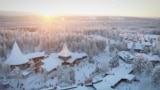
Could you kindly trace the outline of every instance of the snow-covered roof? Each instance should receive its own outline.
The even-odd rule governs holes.
[[[28,61],[27,57],[24,56],[21,51],[16,42],[14,44],[10,55],[8,59],[7,57],[7,60],[4,62],[10,65],[19,65],[27,63],[29,60]]]
[[[149,42],[142,42],[142,45],[147,46],[151,46],[151,43]]]
[[[138,57],[139,56],[143,56],[144,59],[151,61],[160,61],[160,57],[157,55],[148,55],[144,53],[137,53],[136,56]]]
[[[71,56],[72,54],[72,52],[70,52],[66,44],[64,44],[62,49],[60,53],[58,53],[58,56],[67,57]]]
[[[122,66],[119,66],[119,68],[116,68],[109,72],[110,73],[114,73],[114,75],[110,75],[106,76],[103,80],[111,87],[111,86],[115,86],[120,80],[125,79],[129,80],[129,81],[133,79],[135,76],[131,74],[128,74],[132,71],[132,67],[130,66],[124,66],[126,67]]]
[[[137,49],[142,50],[142,44],[139,42],[135,42],[135,44],[134,48],[133,45],[134,43],[134,42],[129,42],[128,44],[127,42],[127,47],[128,49],[132,49],[133,46],[133,48],[133,49]]]
[[[129,54],[130,59],[133,59],[135,57],[133,55],[126,51],[122,51],[118,52],[118,54],[121,58],[126,59],[128,56]]]
[[[149,56],[149,60],[152,61],[160,61],[160,57],[157,55],[151,55],[153,56]]]
[[[29,59],[31,59],[39,57],[44,57],[45,56],[45,52],[33,52],[35,53],[31,53],[24,55]]]
[[[77,86],[78,85],[72,85],[70,86],[60,87],[60,90],[63,90],[74,89],[76,88],[76,90],[77,90]],[[79,89],[78,88],[78,90],[79,90]]]
[[[90,35],[86,37],[91,38],[93,38],[99,40],[106,40],[106,38],[102,36],[98,35]]]
[[[107,39],[108,43],[110,40],[110,44],[118,44],[120,42],[117,40],[111,39]]]
[[[77,53],[72,53],[72,57],[68,60],[67,61],[67,62],[72,63],[77,59],[87,56],[87,54],[85,53],[79,53],[75,52]]]
[[[112,88],[111,87],[104,79],[103,81],[92,85],[97,89],[95,90],[115,90]]]
[[[22,70],[21,72],[23,76],[26,76],[30,74],[31,72],[31,70]]]
[[[131,74],[127,74],[122,78],[125,79],[126,79],[130,81],[134,79],[135,77],[136,76]]]
[[[46,69],[47,72],[49,72],[55,68],[57,68],[57,66],[61,65],[63,61],[58,58],[56,53],[52,53],[50,56],[42,61],[44,63],[41,67],[45,69]]]
[[[145,34],[144,37],[147,38],[157,38],[158,36],[159,35],[151,34]]]
[[[71,89],[69,90],[87,90],[89,89],[85,86],[78,86],[77,88]]]

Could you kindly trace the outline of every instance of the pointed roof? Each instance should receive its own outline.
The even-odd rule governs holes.
[[[14,44],[10,55],[9,58],[6,58],[8,59],[4,62],[10,65],[19,65],[27,63],[29,60],[28,61],[27,57],[24,56],[21,51],[19,47],[16,42]]]
[[[70,52],[67,46],[67,44],[64,44],[62,49],[60,53],[58,53],[58,56],[65,57],[70,57],[72,54],[72,52]]]

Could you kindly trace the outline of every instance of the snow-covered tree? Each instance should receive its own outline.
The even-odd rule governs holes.
[[[127,63],[131,63],[133,61],[131,60],[130,59],[130,55],[128,53],[126,58],[125,56],[125,60]]]
[[[115,49],[115,45],[114,44],[110,44],[109,47],[109,52],[111,56],[112,54]]]
[[[144,47],[143,52],[147,54],[149,53],[149,47]]]
[[[144,58],[141,56],[137,57],[139,58],[135,58],[133,66],[133,70],[135,74],[136,73],[141,74],[143,71],[145,66],[144,62]]]
[[[134,41],[130,51],[131,54],[134,54],[135,43]]]
[[[159,87],[160,85],[160,66],[158,66],[153,70],[152,79],[152,84],[155,86]]]
[[[18,84],[21,77],[22,79],[22,74],[20,68],[19,67],[15,67],[13,71],[15,77],[18,81]]]
[[[108,71],[109,65],[107,61],[103,61],[101,64],[101,71],[105,73]]]
[[[46,69],[43,69],[43,72],[41,73],[42,75],[42,80],[44,84],[45,86],[45,84],[48,79],[48,77]]]
[[[62,79],[63,70],[62,66],[58,66],[56,72],[58,79]]]
[[[76,79],[75,81],[75,72],[73,68],[71,66],[69,72],[70,76],[70,80],[73,82],[71,83],[75,83]]]
[[[62,81],[69,83],[71,83],[70,76],[70,67],[66,66],[63,66],[63,72]]]
[[[153,69],[153,64],[149,61],[147,60],[145,63],[145,73],[148,75],[150,75]]]
[[[101,72],[101,68],[98,66],[96,66],[95,71],[95,73],[97,73]]]
[[[9,65],[4,63],[3,65],[2,63],[2,73],[5,81],[6,79],[7,81],[7,77],[9,76],[11,70]]]
[[[119,64],[119,58],[118,51],[119,50],[115,49],[115,53],[114,57],[110,60],[109,65],[110,63],[111,67],[117,67]]]

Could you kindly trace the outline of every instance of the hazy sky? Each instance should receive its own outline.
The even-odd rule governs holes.
[[[109,15],[122,16],[126,16],[151,17],[160,17],[160,0],[0,0],[0,11],[17,11],[30,12],[48,14],[52,14],[57,15],[61,14],[61,15],[65,14],[70,15]]]

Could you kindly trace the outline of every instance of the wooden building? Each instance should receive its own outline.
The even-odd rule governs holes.
[[[10,65],[12,71],[15,67],[18,67],[22,70],[27,69],[29,66],[29,62],[28,64],[29,60],[28,61],[27,57],[24,56],[21,51],[16,42],[14,44],[10,55],[5,62],[6,64]]]

